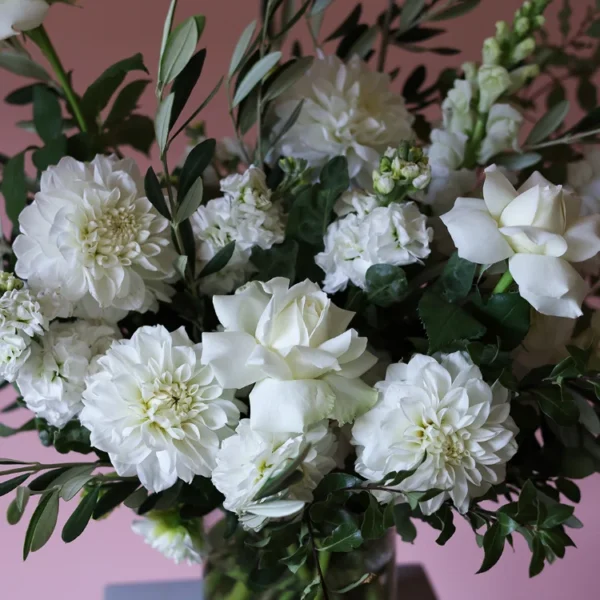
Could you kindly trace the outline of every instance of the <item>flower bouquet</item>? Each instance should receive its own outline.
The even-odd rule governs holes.
[[[600,376],[597,337],[600,325],[588,293],[600,282],[600,162],[597,149],[600,118],[593,79],[600,54],[600,7],[590,5],[582,28],[573,26],[569,2],[561,2],[559,43],[547,34],[544,13],[550,0],[528,0],[483,43],[482,58],[429,78],[424,64],[407,74],[390,63],[398,52],[458,53],[427,42],[445,31],[440,25],[478,7],[480,0],[391,0],[374,23],[364,22],[360,3],[331,34],[321,26],[332,0],[267,0],[239,38],[227,72],[217,83],[201,77],[207,49],[198,49],[206,19],[200,15],[179,21],[173,0],[167,14],[155,86],[157,111],[153,120],[138,112],[138,100],[150,82],[140,54],[111,65],[84,93],[77,93],[41,22],[55,0],[5,0],[0,5],[0,66],[31,80],[6,98],[7,103],[32,106],[33,121],[21,124],[40,139],[12,158],[2,157],[2,192],[13,231],[2,237],[0,287],[0,376],[19,396],[4,412],[21,410],[25,423],[17,429],[0,424],[0,437],[36,430],[42,444],[68,456],[59,465],[0,458],[0,495],[14,495],[7,512],[11,525],[28,515],[23,555],[40,550],[52,535],[63,503],[74,505],[61,536],[72,543],[89,525],[124,504],[138,515],[133,529],[172,560],[205,563],[209,599],[394,598],[394,535],[412,543],[419,520],[438,530],[442,546],[454,535],[456,518],[467,519],[483,552],[481,572],[492,568],[515,537],[524,537],[531,551],[530,575],[536,575],[574,544],[567,530],[581,526],[572,509],[581,496],[575,481],[600,470]],[[221,87],[226,95],[236,139],[211,140],[198,117]],[[142,175],[128,154],[131,148],[147,154],[155,142],[161,166]],[[573,83],[585,117],[571,124],[566,93]],[[184,133],[190,139],[185,156],[172,157],[171,142]],[[308,27],[314,48],[303,48],[294,38],[297,27]],[[200,106],[189,100],[196,87],[206,89]],[[45,60],[36,63],[29,50],[36,45]]]

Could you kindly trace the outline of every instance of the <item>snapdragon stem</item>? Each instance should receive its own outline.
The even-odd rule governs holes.
[[[508,269],[503,275],[495,287],[492,294],[497,294],[505,292],[514,281],[513,277]]]
[[[38,28],[28,31],[26,35],[38,46],[50,64],[64,93],[68,103],[77,122],[79,128],[84,134],[88,129],[87,124],[81,108],[79,99],[73,89],[68,76],[52,43],[44,27],[40,26]]]

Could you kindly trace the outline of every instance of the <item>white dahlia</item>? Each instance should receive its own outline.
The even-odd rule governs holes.
[[[348,63],[344,63],[336,56],[317,58],[308,72],[294,86],[275,101],[273,131],[277,133],[303,99],[303,108],[295,124],[276,146],[274,158],[280,155],[306,159],[312,167],[321,167],[334,157],[342,155],[348,159],[350,177],[357,179],[364,187],[371,183],[371,173],[378,165],[380,157],[389,146],[397,145],[399,141],[413,138],[412,124],[415,118],[407,111],[402,95],[390,91],[390,81],[388,75],[372,71],[356,54]]]
[[[51,324],[48,332],[38,341],[31,343],[31,354],[19,372],[17,379],[17,384],[28,408],[38,416],[44,418],[50,425],[61,428],[80,413],[83,407],[82,398],[86,377],[95,371],[98,357],[106,351],[114,340],[121,337],[120,332],[114,326],[82,320],[72,322],[55,322]]]
[[[272,518],[290,517],[301,511],[306,503],[310,503],[313,498],[312,493],[324,476],[336,466],[334,458],[337,447],[336,438],[329,430],[326,423],[316,424],[303,434],[270,433],[253,430],[249,418],[239,422],[235,435],[225,440],[217,456],[217,464],[212,476],[213,483],[225,497],[224,508],[237,514],[245,528],[258,531]],[[289,487],[285,495],[268,498],[255,499],[267,481],[278,476],[311,445],[299,468],[302,478]]]
[[[504,481],[507,463],[517,451],[515,437],[519,430],[510,416],[509,392],[497,383],[490,387],[483,379],[480,371],[465,353],[457,352],[436,358],[417,354],[407,363],[393,364],[388,368],[385,381],[378,384],[380,399],[374,408],[355,422],[353,429],[353,442],[357,447],[356,471],[370,481],[379,481],[391,472],[416,469],[415,473],[403,481],[397,488],[403,491],[445,490],[420,506],[427,515],[435,512],[449,497],[460,512],[467,512],[471,499],[483,496],[491,486]],[[390,501],[389,495],[381,498]]]
[[[98,155],[91,163],[81,163],[68,156],[42,174],[40,191],[32,204],[24,209],[19,218],[21,233],[15,241],[13,248],[17,258],[16,273],[29,281],[29,285],[35,290],[54,289],[69,301],[89,307],[90,317],[94,309],[119,309],[121,318],[130,310],[143,312],[157,309],[157,299],[168,302],[173,290],[167,283],[176,276],[173,265],[176,255],[171,245],[169,223],[153,207],[146,197],[138,169],[132,160]]]
[[[348,326],[355,313],[339,309],[317,285],[307,280],[290,287],[288,279],[276,278],[266,282],[250,282],[230,296],[214,296],[213,301],[216,314],[225,331],[203,333],[203,362],[212,366],[216,377],[223,387],[237,389],[256,383],[250,394],[251,420],[254,429],[270,432],[304,432],[312,425],[326,418],[331,418],[343,423],[351,422],[375,403],[377,392],[360,380],[360,376],[373,366],[377,359],[365,349],[368,341]]]
[[[0,41],[9,38],[21,32],[30,30],[39,27],[45,18],[49,8],[49,4],[44,0],[0,0]]]
[[[97,372],[88,377],[83,395],[84,408],[80,416],[81,423],[90,430],[92,446],[108,453],[117,472],[122,476],[138,476],[145,487],[153,493],[173,487],[178,478],[190,483],[195,475],[210,476],[215,464],[215,456],[223,439],[231,435],[239,419],[239,409],[233,398],[233,392],[224,389],[215,379],[211,368],[201,364],[202,344],[194,344],[182,327],[171,334],[162,326],[144,326],[135,331],[131,339],[115,342],[105,355],[98,360]]]
[[[154,511],[145,515],[143,519],[134,521],[131,529],[137,534],[143,537],[146,543],[177,564],[184,562],[191,566],[201,564],[204,556],[204,534],[202,520],[198,519],[183,521],[177,511]]]

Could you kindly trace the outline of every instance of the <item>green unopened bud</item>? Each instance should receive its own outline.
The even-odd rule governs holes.
[[[512,62],[515,63],[521,62],[531,55],[535,50],[536,45],[535,41],[533,37],[529,37],[524,40],[518,44],[513,50],[511,57]]]
[[[379,194],[386,195],[390,194],[393,190],[395,186],[395,182],[391,174],[391,173],[382,174],[378,171],[373,171],[373,186],[375,191]]]
[[[498,21],[496,24],[496,39],[501,43],[508,41],[510,34],[510,29],[506,21]]]
[[[521,17],[516,19],[514,25],[514,29],[515,33],[519,36],[519,38],[523,37],[529,33],[531,25],[529,18],[525,17]]]
[[[380,168],[373,172],[373,186],[377,194],[384,196],[387,203],[400,200],[411,190],[420,190],[427,186],[431,179],[431,169],[427,158],[420,147],[412,146],[410,142],[404,141],[399,144],[398,149],[388,149],[380,160]]]
[[[478,67],[477,67],[476,63],[472,62],[466,62],[462,64],[462,68],[466,80],[471,82],[476,80],[477,78]]]
[[[511,81],[511,85],[507,91],[508,94],[513,94],[520,90],[527,82],[538,76],[540,71],[539,66],[535,64],[531,64],[515,69],[509,73]]]
[[[299,174],[304,174],[308,169],[308,162],[304,159],[299,159],[292,157],[284,157],[279,160],[279,165],[282,171],[287,175],[292,175],[296,176]]]
[[[503,67],[496,65],[484,65],[479,69],[478,76],[478,82],[480,90],[479,109],[479,113],[487,113],[496,100],[509,88],[511,81],[508,71]]]
[[[501,55],[501,50],[500,46],[498,42],[495,38],[487,38],[483,44],[482,56],[484,65],[485,64],[495,65],[500,63]]]
[[[21,289],[24,285],[23,281],[18,278],[13,274],[8,272],[0,272],[0,293],[9,292],[16,289]]]
[[[532,20],[533,26],[535,29],[539,29],[543,27],[546,21],[546,18],[542,15],[536,15]]]
[[[410,145],[408,141],[403,141],[399,144],[398,149],[398,155],[400,159],[404,160],[408,160],[408,157],[410,149]]]
[[[528,0],[526,0],[522,5],[520,9],[517,11],[517,15],[521,16],[525,16],[528,17],[531,13],[533,7],[532,3]]]
[[[533,5],[533,12],[540,14],[545,11],[551,0],[534,0]]]
[[[382,173],[387,173],[392,171],[393,167],[393,158],[394,154],[392,156],[385,154],[380,160],[379,171]],[[392,148],[391,151],[395,153],[395,151]],[[389,149],[387,152],[391,150]]]

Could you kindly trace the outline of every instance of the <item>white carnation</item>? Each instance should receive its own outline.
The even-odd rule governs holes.
[[[168,301],[173,292],[167,281],[174,279],[175,271],[173,265],[176,254],[172,248],[168,221],[157,213],[143,193],[144,186],[133,160],[98,156],[90,163],[81,163],[67,156],[42,174],[40,191],[32,204],[24,209],[19,218],[21,233],[15,241],[13,248],[17,258],[16,273],[27,280],[34,290],[55,289],[69,301],[106,309],[119,309],[121,318],[128,310],[144,311],[157,309],[157,300]]]
[[[509,392],[497,383],[490,387],[483,379],[480,371],[465,353],[457,352],[435,358],[417,354],[407,363],[390,365],[384,382],[379,383],[380,397],[377,406],[356,421],[353,430],[353,442],[357,447],[356,471],[370,481],[379,481],[391,472],[416,469],[415,473],[403,481],[397,488],[403,491],[424,491],[435,488],[445,491],[420,506],[426,515],[435,512],[449,497],[460,512],[467,512],[471,499],[483,496],[491,486],[502,482],[505,478],[506,464],[518,450],[515,439],[518,430],[510,415]],[[381,500],[391,500],[389,494]]]
[[[217,456],[217,464],[212,476],[213,484],[225,495],[224,508],[237,514],[245,528],[258,531],[272,518],[290,517],[301,511],[306,503],[310,503],[313,498],[312,492],[324,476],[336,466],[334,458],[337,446],[335,436],[329,431],[326,423],[317,424],[303,434],[269,433],[253,430],[248,419],[241,420],[235,435],[225,440]],[[300,466],[303,478],[289,487],[287,494],[282,497],[254,500],[269,478],[275,478],[306,450],[310,443],[310,448]]]
[[[303,432],[313,424],[327,418],[337,419],[341,424],[351,422],[375,403],[376,392],[358,378],[376,363],[376,358],[366,351],[366,338],[360,338],[355,330],[347,328],[354,314],[338,308],[317,285],[307,280],[290,287],[288,279],[276,278],[268,282],[251,282],[231,296],[214,296],[213,301],[218,319],[225,329],[221,332],[204,332],[203,337],[203,362],[212,366],[217,379],[223,387],[239,389],[256,383],[250,394],[251,420],[253,429],[271,432]]]
[[[184,523],[177,511],[154,511],[145,515],[143,519],[134,521],[131,528],[135,533],[143,537],[146,543],[177,564],[184,562],[191,566],[202,564],[204,554],[204,535],[202,521],[198,519],[188,520]]]
[[[0,41],[9,38],[21,32],[37,28],[41,25],[49,9],[49,4],[44,0],[0,0]]]
[[[272,193],[267,185],[265,173],[257,167],[251,166],[242,174],[233,174],[224,179],[220,183],[221,191],[235,202],[239,204],[242,211],[245,204],[249,209],[268,210],[271,206],[271,197]]]
[[[334,211],[340,218],[352,213],[356,213],[359,217],[363,217],[375,208],[379,206],[379,202],[374,195],[357,188],[354,188],[343,193],[334,205]]]
[[[600,149],[591,148],[585,152],[582,160],[569,164],[567,174],[567,182],[580,196],[582,201],[581,214],[584,216],[595,214],[600,214]]]
[[[369,267],[378,264],[388,264],[402,266],[418,262],[428,256],[430,252],[429,244],[434,232],[426,226],[426,218],[418,209],[414,203],[393,203],[386,207],[378,206],[362,218],[352,214],[334,222],[328,227],[325,239],[325,249],[315,257],[315,261],[326,273],[323,289],[326,293],[335,293],[345,289],[350,281],[363,290],[366,286],[366,273]]]
[[[44,418],[50,425],[61,428],[80,413],[83,407],[82,398],[86,377],[95,371],[97,358],[105,352],[113,341],[121,337],[120,332],[114,326],[79,320],[65,323],[54,322],[42,338],[31,345],[31,354],[19,372],[17,379],[17,384],[28,408],[38,416]]]
[[[391,91],[389,76],[373,71],[356,55],[345,64],[336,56],[317,58],[308,72],[294,86],[275,101],[273,131],[277,133],[301,101],[305,100],[297,122],[277,145],[274,158],[280,155],[306,159],[312,167],[321,167],[332,158],[342,155],[348,159],[350,178],[356,178],[364,187],[370,184],[372,170],[377,167],[380,156],[390,146],[396,145],[400,140],[410,139],[414,137],[411,127],[414,119],[407,110],[402,96]]]
[[[491,107],[486,125],[486,136],[481,145],[478,155],[478,162],[485,165],[491,158],[504,151],[509,150],[519,151],[519,144],[518,137],[523,120],[523,116],[518,111],[508,104],[496,104]]]
[[[83,396],[84,408],[80,416],[81,423],[90,430],[92,446],[108,453],[118,474],[125,477],[137,475],[148,490],[158,492],[172,487],[178,478],[190,483],[195,475],[210,476],[215,464],[215,456],[223,439],[230,436],[239,418],[239,410],[233,399],[233,394],[218,384],[210,367],[201,364],[202,345],[191,342],[183,327],[170,334],[163,326],[144,326],[135,331],[131,339],[115,342],[105,355],[98,360],[98,371],[88,378]]]

